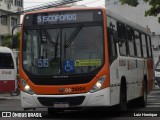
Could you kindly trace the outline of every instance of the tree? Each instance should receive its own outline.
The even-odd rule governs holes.
[[[142,1],[148,2],[151,7],[150,9],[145,11],[145,16],[155,16],[155,17],[159,15],[160,13],[160,0],[144,0]],[[135,7],[139,4],[138,1],[139,0],[121,0],[119,1],[123,4],[127,4],[131,6]],[[160,24],[160,17],[158,17],[158,21]]]
[[[8,34],[9,35],[5,35],[2,39],[2,46],[8,47],[11,48],[11,41],[12,35]]]
[[[7,47],[12,48],[12,35],[10,34],[6,35],[2,38],[2,46],[3,46]],[[16,36],[17,40],[18,40],[16,44],[17,44],[17,48],[15,49],[19,49],[20,45],[20,32],[17,32],[15,36]],[[14,41],[13,40],[13,42],[14,42]]]
[[[20,47],[20,32],[18,32],[16,33],[17,41],[17,48],[19,51]],[[14,41],[13,40],[13,42],[14,42]]]

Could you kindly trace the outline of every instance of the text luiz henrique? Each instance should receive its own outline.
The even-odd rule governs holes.
[[[134,117],[157,117],[159,115],[156,113],[147,113],[141,112],[143,113],[134,113]]]

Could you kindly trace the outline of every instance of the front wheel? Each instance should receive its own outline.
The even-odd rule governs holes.
[[[119,107],[120,111],[126,111],[127,109],[127,97],[126,90],[122,89],[124,90],[121,90],[120,97],[120,102],[119,106],[120,108]]]
[[[20,94],[20,90],[17,88],[16,87],[16,91],[10,92],[10,95],[13,96],[18,96]]]
[[[127,109],[127,89],[126,82],[124,81],[121,82],[120,91],[120,101],[118,107],[119,105],[118,110],[121,111],[126,111]]]

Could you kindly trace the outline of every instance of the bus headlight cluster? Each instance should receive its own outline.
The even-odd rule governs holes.
[[[30,87],[25,80],[21,79],[21,81],[24,91],[25,92],[31,95],[36,94],[34,92]]]
[[[103,75],[105,76],[100,77],[96,84],[93,86],[89,92],[93,93],[99,91],[101,89],[104,82],[106,78],[106,75]]]

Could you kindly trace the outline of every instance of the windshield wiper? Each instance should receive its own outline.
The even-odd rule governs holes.
[[[54,59],[56,60],[57,58],[58,46],[59,33],[59,31],[56,38],[55,49]]]
[[[54,48],[55,46],[56,48],[57,42],[56,44],[53,40],[52,42],[52,38],[45,28],[41,26],[41,28],[48,40]],[[60,34],[56,35],[59,36],[59,35]]]
[[[59,35],[59,31],[55,39],[55,43],[52,39],[52,38],[48,32],[45,28],[41,26],[41,28],[47,39],[55,49],[54,52],[55,50],[54,55],[54,59],[56,60],[57,59],[58,45]]]
[[[78,34],[82,28],[82,25],[79,25],[73,32],[70,36],[66,42],[64,46],[66,48],[70,46],[70,45]]]

